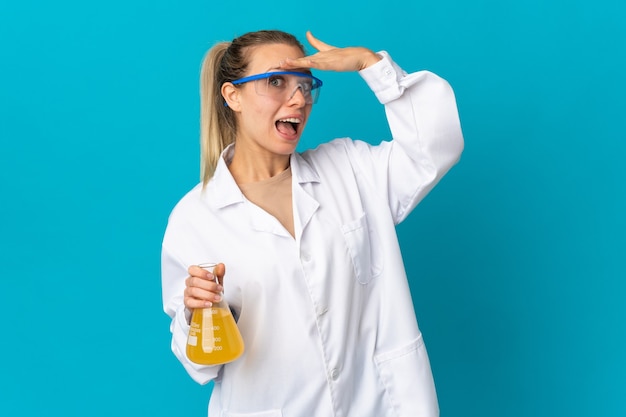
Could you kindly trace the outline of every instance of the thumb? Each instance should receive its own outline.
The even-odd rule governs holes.
[[[308,41],[313,47],[319,51],[324,51],[334,49],[336,49],[336,47],[330,45],[325,43],[318,39],[314,36],[313,35],[311,31],[307,31],[306,36]]]
[[[223,281],[225,273],[225,265],[222,263],[218,263],[214,268],[213,273],[216,277],[219,284],[223,286]]]

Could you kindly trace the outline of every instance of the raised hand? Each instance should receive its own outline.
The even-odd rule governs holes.
[[[318,52],[314,54],[300,58],[293,59],[287,58],[280,62],[280,67],[284,69],[313,68],[323,70],[342,72],[353,71],[360,71],[382,59],[371,50],[364,47],[349,47],[341,48],[330,45],[314,37],[310,31],[307,31],[306,36],[308,41]]]

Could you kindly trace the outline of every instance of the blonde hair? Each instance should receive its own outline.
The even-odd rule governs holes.
[[[253,47],[268,44],[285,44],[295,46],[305,53],[303,45],[291,34],[276,30],[264,30],[244,34],[230,42],[220,42],[216,44],[205,54],[202,64],[200,76],[200,172],[201,180],[205,186],[213,176],[221,154],[226,147],[235,141],[237,130],[237,123],[233,111],[227,107],[221,93],[221,87],[226,82],[230,82],[244,76],[252,55],[251,51]]]

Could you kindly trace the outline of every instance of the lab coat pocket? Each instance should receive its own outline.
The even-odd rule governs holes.
[[[416,340],[398,349],[377,355],[374,358],[379,375],[392,406],[398,417],[434,417],[439,416],[439,411],[435,387],[430,365],[425,346],[421,334]]]
[[[282,417],[283,415],[281,410],[270,410],[266,411],[247,413],[236,413],[224,411],[222,413],[222,417]]]
[[[368,226],[367,216],[364,212],[358,219],[342,225],[342,231],[351,257],[355,272],[356,277],[359,283],[366,284],[381,273],[382,269],[382,257],[374,244],[377,243],[375,231],[371,230]]]

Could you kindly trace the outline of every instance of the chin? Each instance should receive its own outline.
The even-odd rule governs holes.
[[[275,153],[279,154],[280,155],[290,155],[295,152],[296,149],[299,142],[299,137],[298,139],[291,141],[287,142],[283,142],[280,146],[275,147]]]

